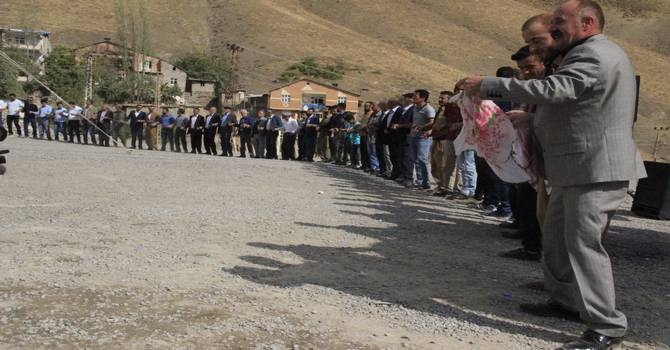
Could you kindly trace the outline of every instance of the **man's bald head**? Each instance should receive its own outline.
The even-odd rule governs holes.
[[[604,26],[605,20],[602,8],[595,1],[589,0],[568,0],[558,7],[554,13],[550,30],[553,37],[559,50],[566,50],[578,42],[601,33]]]

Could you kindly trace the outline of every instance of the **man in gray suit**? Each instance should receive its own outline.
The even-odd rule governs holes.
[[[634,68],[623,50],[602,34],[605,21],[602,8],[592,0],[568,0],[555,11],[550,30],[557,47],[565,56],[555,74],[543,80],[527,80],[472,77],[461,80],[457,85],[471,95],[478,95],[482,98],[536,104],[538,108],[532,122],[543,149],[546,175],[553,188],[543,228],[545,287],[551,297],[549,303],[536,305],[535,311],[565,309],[579,312],[579,316],[588,328],[581,338],[565,344],[561,349],[610,349],[621,341],[627,330],[627,320],[624,314],[616,309],[613,277],[610,259],[602,244],[602,236],[607,230],[612,217],[625,198],[630,181],[646,176],[632,133],[636,93]]]

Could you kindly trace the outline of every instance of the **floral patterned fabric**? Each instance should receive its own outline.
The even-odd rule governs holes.
[[[460,108],[463,120],[463,127],[461,132],[454,142],[455,149],[457,154],[469,149],[475,150],[479,156],[485,159],[492,169],[504,182],[511,183],[535,182],[536,178],[531,168],[529,153],[527,148],[529,137],[529,132],[528,128],[515,129],[512,123],[503,111],[493,101],[473,99],[461,93],[454,96],[450,101],[456,102]]]

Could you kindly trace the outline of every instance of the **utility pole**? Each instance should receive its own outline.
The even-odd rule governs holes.
[[[228,99],[228,96],[231,96],[231,101],[234,93],[239,87],[237,77],[238,79],[239,58],[239,54],[244,51],[244,48],[236,44],[232,43],[226,43],[226,48],[231,54],[229,73],[229,81],[228,88],[226,92],[226,99]]]
[[[86,59],[86,81],[85,92],[84,105],[88,100],[92,99],[93,89],[93,73],[94,55],[89,54]]]
[[[654,161],[657,161],[657,155],[659,147],[659,143],[661,145],[663,144],[660,139],[661,132],[670,130],[670,127],[655,127],[653,128],[656,132],[656,137],[655,142],[653,148],[653,157]]]

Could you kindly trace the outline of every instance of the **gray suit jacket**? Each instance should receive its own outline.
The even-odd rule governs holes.
[[[482,98],[503,100],[539,105],[532,123],[543,150],[546,175],[553,186],[571,186],[616,181],[626,181],[645,177],[646,173],[638,150],[633,138],[633,127],[636,93],[636,84],[633,66],[621,48],[601,34],[592,37],[569,51],[555,74],[543,80],[526,80],[495,78],[485,78],[480,89]]]

